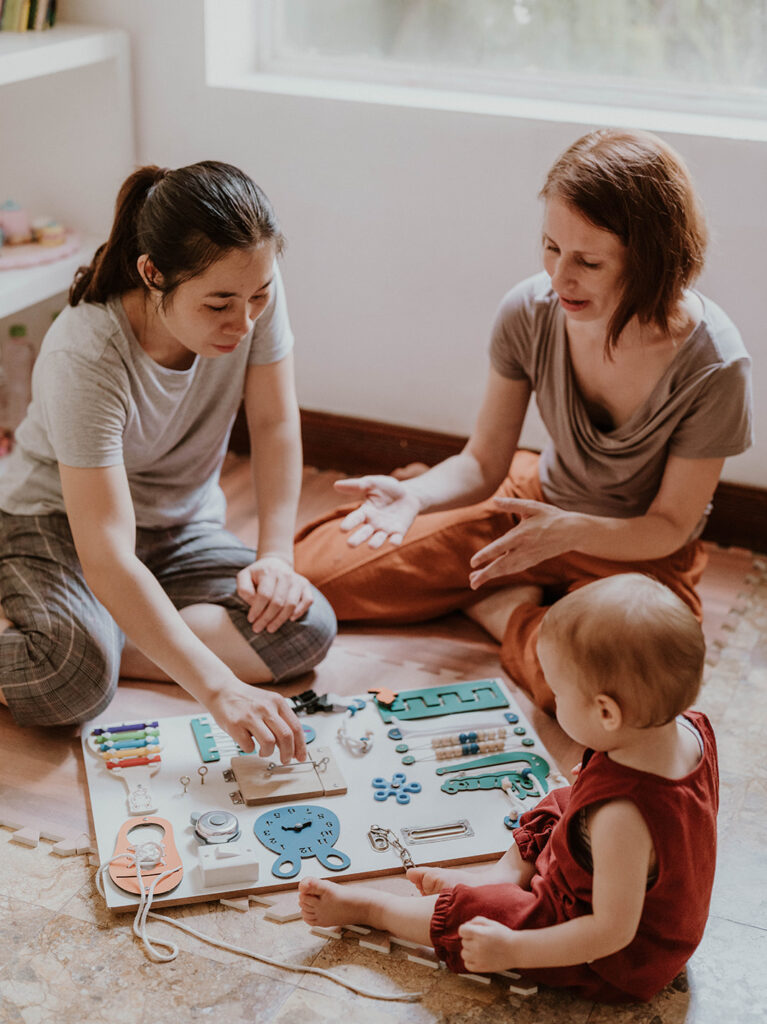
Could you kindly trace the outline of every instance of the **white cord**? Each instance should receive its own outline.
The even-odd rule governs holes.
[[[133,932],[142,942],[148,957],[155,962],[170,962],[178,956],[178,945],[165,940],[151,939],[146,932],[146,917],[161,921],[187,933],[206,943],[287,971],[320,975],[358,995],[377,1000],[403,1002],[417,1002],[423,997],[422,992],[391,995],[373,991],[345,980],[325,969],[310,966],[285,963],[211,937],[185,924],[150,910],[156,885],[163,879],[174,873],[178,868],[168,869],[156,877],[148,889],[144,884],[140,867],[151,868],[164,862],[164,848],[162,843],[150,841],[136,845],[132,851],[116,855],[99,867],[95,879],[98,890],[105,897],[103,877],[112,862],[119,860],[127,860],[129,865],[135,864],[140,890],[140,901],[133,924]],[[158,950],[159,945],[169,951],[165,954]]]
[[[337,731],[337,737],[339,742],[351,753],[356,756],[361,756],[367,753],[372,748],[374,735],[372,730],[367,730],[364,735],[358,738],[350,735],[347,730],[347,720],[344,716]]]
[[[137,845],[131,850],[114,856],[97,870],[95,881],[100,894],[105,897],[103,876],[111,864],[117,860],[125,860],[129,866],[135,865],[140,891],[140,899],[133,925],[133,932],[141,941],[149,958],[155,962],[169,962],[176,958],[179,949],[174,943],[161,940],[151,940],[146,931],[146,921],[154,896],[154,891],[159,882],[178,871],[178,866],[159,873],[148,888],[144,884],[141,872],[142,865],[146,870],[165,863],[164,854],[164,846],[161,842],[148,841]],[[167,953],[159,952],[158,946],[167,949]]]
[[[407,993],[392,995],[377,992],[355,985],[327,970],[310,966],[290,964],[258,954],[245,948],[235,946],[213,938],[173,919],[151,912],[148,916],[165,922],[209,944],[259,961],[284,970],[300,973],[309,973],[321,976],[357,994],[376,1000],[403,1002],[417,1002],[423,997],[424,992]]]

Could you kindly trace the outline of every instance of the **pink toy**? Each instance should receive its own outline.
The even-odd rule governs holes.
[[[0,271],[7,269],[18,269],[31,267],[65,258],[77,252],[81,244],[79,236],[72,232],[65,232],[63,243],[54,245],[50,244],[32,243],[14,246],[4,246],[0,251]]]
[[[64,244],[66,240],[66,233],[62,223],[54,219],[47,217],[35,218],[31,225],[32,235],[35,242],[41,245],[53,247]]]
[[[23,244],[32,241],[32,235],[28,215],[14,200],[8,200],[0,206],[0,222],[4,235],[4,241],[8,244]]]

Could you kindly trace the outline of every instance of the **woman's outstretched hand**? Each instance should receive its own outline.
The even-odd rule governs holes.
[[[420,504],[416,496],[411,493],[403,483],[393,477],[384,475],[371,475],[358,478],[353,478],[336,481],[334,486],[341,494],[363,501],[360,506],[344,518],[340,525],[342,530],[350,532],[348,545],[355,547],[367,542],[370,547],[379,549],[387,540],[396,545],[400,544],[420,510]]]
[[[496,498],[495,503],[500,509],[516,517],[518,521],[509,531],[476,553],[471,560],[472,571],[469,578],[472,589],[477,589],[492,579],[518,573],[576,547],[574,528],[580,518],[577,513],[568,512],[542,502],[511,498]]]

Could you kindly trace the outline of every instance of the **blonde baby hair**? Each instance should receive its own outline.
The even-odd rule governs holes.
[[[700,624],[688,606],[668,588],[651,577],[638,573],[625,573],[604,578],[588,584],[559,600],[549,609],[542,623],[539,639],[556,644],[560,657],[571,659],[575,666],[578,683],[587,695],[607,694],[618,703],[628,724],[639,728],[658,726],[671,721],[695,701],[701,684],[705,653],[705,644]]]

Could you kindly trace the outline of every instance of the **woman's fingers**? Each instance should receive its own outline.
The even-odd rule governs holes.
[[[255,584],[250,569],[249,565],[238,572],[236,578],[236,592],[239,597],[250,605],[255,597],[256,591]]]
[[[366,512],[363,505],[351,512],[341,521],[340,526],[341,530],[346,531],[351,531],[365,522],[366,516]]]
[[[333,485],[335,489],[342,493],[349,495],[364,495],[370,485],[370,477],[364,477],[358,478],[346,478],[335,481]]]
[[[307,756],[305,737],[300,723],[288,701],[276,694],[270,694],[259,688],[252,688],[253,697],[247,714],[241,717],[227,730],[244,752],[249,753],[257,747],[260,756],[269,757],[277,750],[282,763],[287,763],[294,758],[303,761]]]
[[[369,523],[365,523],[349,537],[347,542],[351,547],[355,547],[359,546],[369,539],[376,531],[374,527]]]
[[[254,632],[258,632],[263,626],[261,619],[272,599],[277,583],[277,576],[265,573],[260,576],[247,618],[253,625]]]
[[[503,535],[481,549],[473,555],[470,561],[470,565],[474,568],[479,568],[487,565],[500,556],[510,551],[513,546],[513,539],[514,529]]]
[[[514,570],[509,567],[507,556],[502,556],[484,568],[470,574],[469,581],[471,589],[476,590],[485,583],[501,576],[510,575]]]
[[[310,584],[301,576],[302,585],[300,594],[296,602],[294,610],[290,617],[292,621],[297,621],[306,613],[313,602],[313,593]]]

